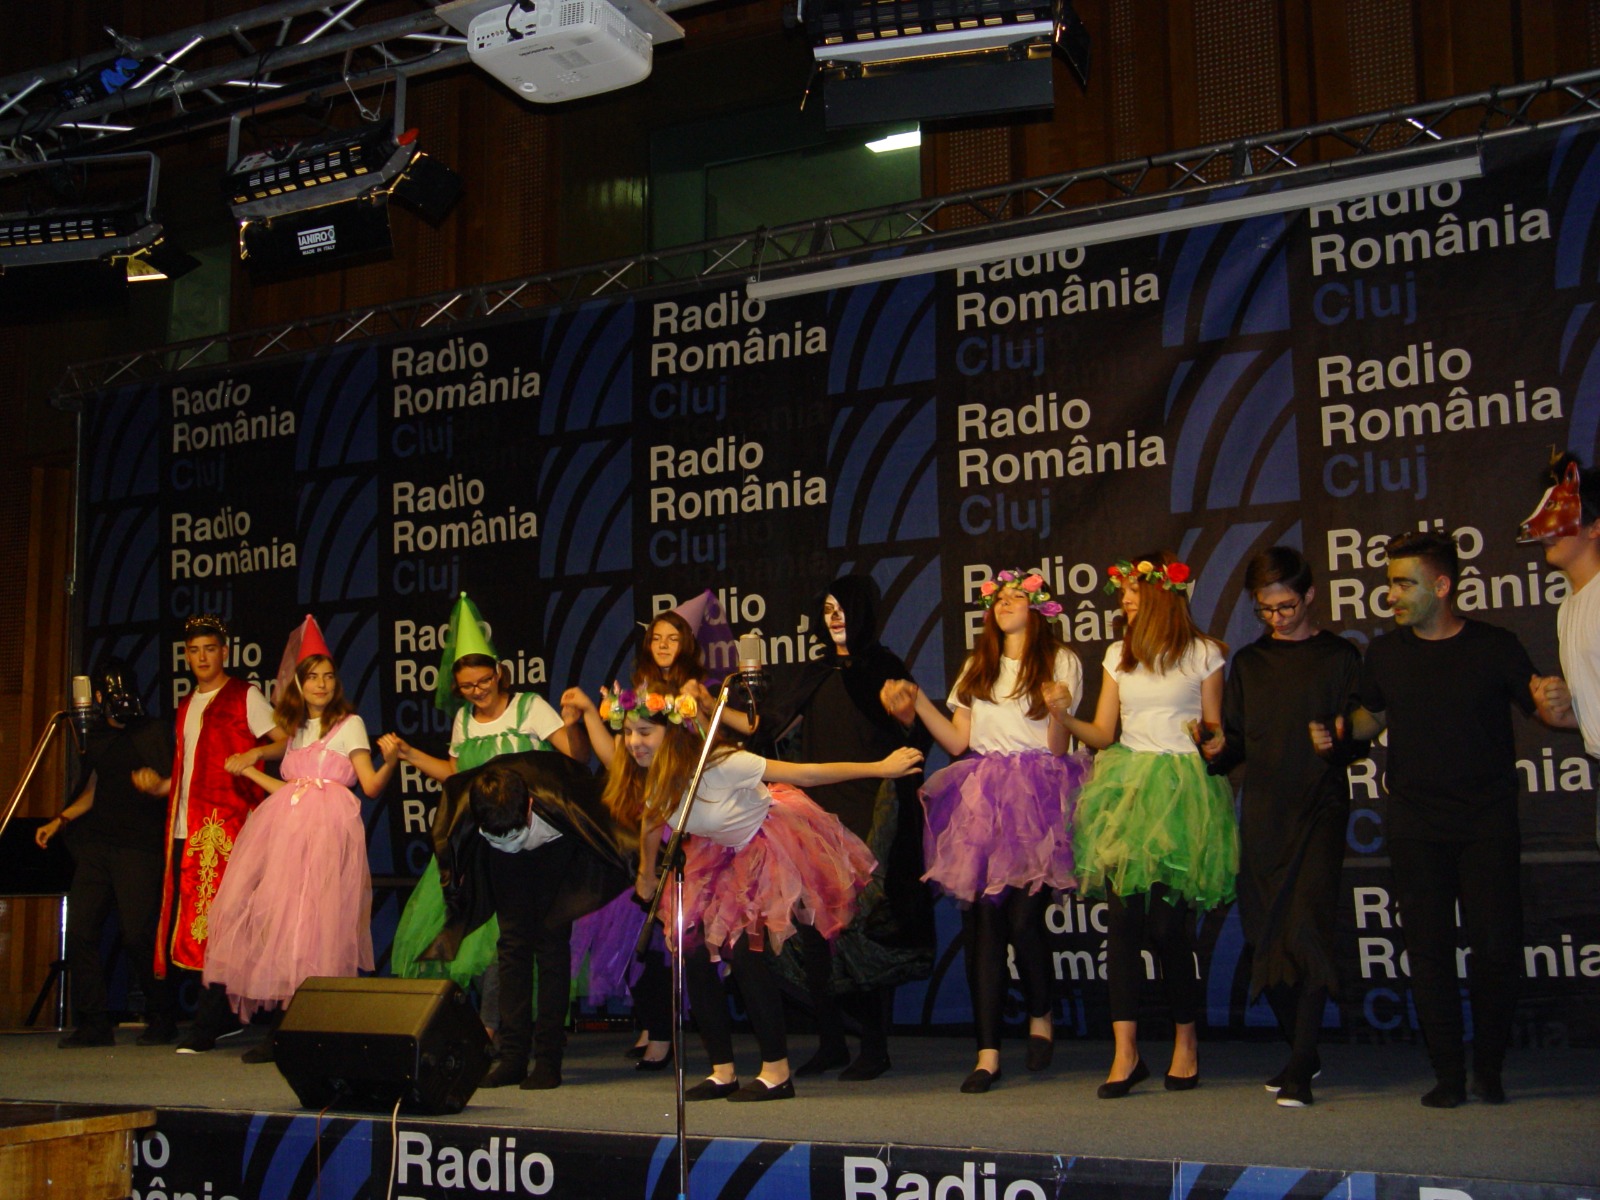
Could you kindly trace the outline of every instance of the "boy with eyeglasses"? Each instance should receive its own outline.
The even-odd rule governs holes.
[[[1320,1071],[1317,1041],[1328,996],[1338,992],[1335,928],[1349,804],[1347,764],[1366,754],[1366,744],[1344,740],[1327,756],[1319,755],[1303,733],[1313,719],[1331,721],[1351,708],[1360,678],[1360,655],[1349,641],[1319,628],[1311,609],[1316,595],[1310,566],[1296,549],[1277,545],[1256,556],[1247,567],[1246,588],[1266,632],[1234,655],[1224,690],[1223,735],[1200,745],[1214,775],[1245,763],[1241,825],[1242,846],[1237,900],[1246,937],[1253,950],[1250,997],[1264,993],[1291,1051],[1286,1067],[1265,1084],[1280,1106],[1298,1108],[1312,1104],[1311,1081]]]

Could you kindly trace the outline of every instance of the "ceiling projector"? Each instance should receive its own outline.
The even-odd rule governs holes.
[[[487,9],[474,16],[467,30],[467,49],[472,62],[529,101],[553,103],[610,91],[637,83],[651,74],[653,41],[609,0],[523,0]]]

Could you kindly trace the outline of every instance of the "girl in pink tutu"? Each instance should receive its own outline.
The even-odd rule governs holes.
[[[952,757],[973,752],[930,777],[921,790],[926,815],[924,876],[961,903],[967,972],[978,1045],[977,1065],[960,1086],[964,1093],[985,1093],[1001,1075],[999,1051],[1004,997],[1007,988],[1006,947],[1013,946],[1025,990],[1029,1016],[1028,1070],[1046,1070],[1053,1056],[1051,976],[1043,918],[1052,891],[1074,887],[1070,834],[1074,797],[1090,769],[1086,754],[1069,754],[1069,734],[1058,715],[1072,712],[1082,695],[1082,669],[1076,654],[1055,633],[1048,619],[1062,612],[1037,573],[1005,570],[980,586],[980,602],[986,611],[977,641],[947,700],[949,718],[909,681],[892,681],[883,687],[884,706],[906,726],[915,714]]]
[[[1115,1047],[1113,1064],[1097,1095],[1117,1099],[1150,1075],[1137,1049],[1138,995],[1145,976],[1143,949],[1147,940],[1155,948],[1175,1027],[1174,1049],[1165,1081],[1166,1090],[1185,1091],[1198,1086],[1196,1023],[1201,999],[1191,936],[1194,909],[1207,909],[1234,899],[1238,844],[1232,789],[1224,778],[1209,775],[1198,744],[1220,729],[1226,647],[1197,628],[1189,609],[1190,570],[1170,555],[1153,553],[1112,566],[1106,591],[1120,594],[1126,634],[1105,651],[1102,686],[1093,723],[1063,717],[1075,737],[1098,750],[1093,777],[1080,794],[1074,834],[1076,863],[1084,895],[1105,897],[1108,911],[1106,966]]]
[[[204,973],[205,983],[221,983],[241,1019],[248,1022],[256,1011],[283,1008],[306,977],[351,975],[375,969],[370,929],[371,883],[360,801],[350,789],[358,782],[366,795],[376,800],[388,783],[398,760],[374,769],[364,723],[346,698],[320,632],[307,616],[292,674],[278,690],[274,718],[289,737],[277,780],[258,769],[259,751],[248,751],[229,760],[229,770],[247,775],[270,793],[242,829],[211,910],[211,940]],[[271,1040],[247,1055],[247,1061],[271,1061]]]
[[[870,880],[875,862],[863,843],[798,789],[862,777],[895,778],[917,771],[922,754],[906,747],[875,763],[792,764],[723,746],[714,750],[689,817],[684,886],[685,972],[691,1002],[712,1067],[711,1076],[686,1092],[687,1100],[773,1101],[793,1097],[781,997],[768,955],[779,951],[799,922],[813,925],[826,939],[836,936],[853,918],[858,896]],[[645,899],[653,894],[663,824],[671,821],[698,759],[702,745],[693,696],[626,691],[603,707],[605,720],[622,731],[624,754],[613,755],[604,800],[619,821],[637,818],[641,823],[641,864],[636,888]],[[760,1048],[762,1063],[758,1078],[740,1088],[734,1062],[726,998],[714,963],[725,959],[737,977]],[[663,898],[663,921],[670,939],[677,924],[670,897]]]

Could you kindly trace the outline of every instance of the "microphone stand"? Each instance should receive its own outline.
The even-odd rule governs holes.
[[[705,734],[701,754],[681,800],[673,833],[659,866],[654,893],[635,950],[636,956],[642,958],[647,952],[669,871],[672,875],[675,945],[671,958],[672,1000],[672,1038],[676,1100],[676,1143],[678,1166],[678,1199],[688,1200],[688,1182],[684,1049],[683,1033],[685,926],[683,901],[684,859],[682,845],[689,818],[730,693],[736,673],[723,681],[715,708]]]

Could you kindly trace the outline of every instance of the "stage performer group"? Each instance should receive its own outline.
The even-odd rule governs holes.
[[[1201,1086],[1195,928],[1204,914],[1236,902],[1250,952],[1249,997],[1265,997],[1288,1049],[1266,1092],[1284,1109],[1312,1105],[1324,1011],[1341,994],[1335,931],[1350,803],[1348,768],[1386,734],[1387,834],[1420,1028],[1435,1078],[1421,1104],[1501,1103],[1523,950],[1513,710],[1580,733],[1591,755],[1600,749],[1600,474],[1563,457],[1519,540],[1537,544],[1570,587],[1558,616],[1562,673],[1540,675],[1515,635],[1456,612],[1459,551],[1448,534],[1407,532],[1387,542],[1388,599],[1396,626],[1366,649],[1319,627],[1313,570],[1297,548],[1275,545],[1249,562],[1243,587],[1264,632],[1234,654],[1196,625],[1189,602],[1198,580],[1176,555],[1150,549],[1116,561],[1105,580],[1120,609],[1121,636],[1105,650],[1091,717],[1081,657],[1059,634],[1060,605],[1036,571],[1000,569],[975,590],[982,622],[941,705],[880,639],[877,589],[867,575],[842,575],[815,594],[824,650],[765,696],[733,703],[712,732],[717,680],[706,678],[699,639],[704,604],[657,615],[641,630],[628,682],[566,688],[557,704],[512,686],[480,613],[464,593],[450,615],[435,701],[453,722],[440,758],[389,732],[371,741],[313,616],[291,634],[270,704],[260,689],[226,674],[230,632],[217,615],[192,616],[183,633],[193,687],[176,712],[174,737],[142,711],[126,665],[111,659],[94,676],[105,718],[70,804],[37,838],[64,836],[78,861],[69,949],[78,980],[78,1026],[62,1046],[114,1045],[96,935],[114,902],[149,1004],[143,1043],[202,1054],[258,1015],[275,1021],[306,978],[374,971],[363,796],[376,801],[402,761],[442,784],[430,862],[402,914],[389,960],[395,974],[448,976],[473,991],[498,1051],[482,1087],[558,1088],[575,980],[593,1002],[632,1000],[637,1071],[671,1065],[669,955],[681,953],[692,1015],[711,1067],[686,1098],[765,1102],[795,1097],[795,1079],[831,1072],[860,1083],[889,1072],[894,989],[933,970],[935,897],[958,906],[977,1054],[959,1092],[985,1094],[1004,1080],[1003,1017],[1014,972],[1026,1017],[1025,1070],[1047,1071],[1054,1057],[1054,983],[1044,921],[1050,900],[1070,891],[1104,904],[1112,1054],[1098,1097],[1115,1101],[1151,1077],[1138,1041],[1144,984],[1156,982],[1174,1035],[1161,1084],[1172,1093]],[[714,739],[688,815],[681,915],[669,893],[643,959],[635,956],[662,853],[709,735]],[[819,1043],[792,1069],[783,981],[805,995]],[[760,1056],[739,1070],[726,979],[736,981]],[[195,972],[199,1008],[180,1041],[171,976]],[[1457,911],[1466,936],[1472,1039],[1467,1043],[1455,949]],[[953,761],[923,777],[924,754],[937,744]],[[245,1057],[271,1061],[270,1035]]]

